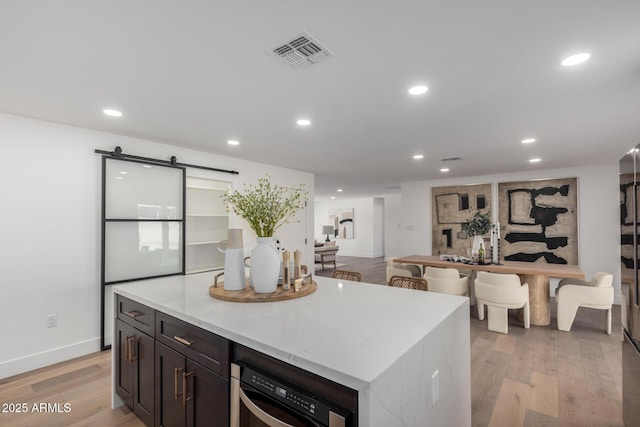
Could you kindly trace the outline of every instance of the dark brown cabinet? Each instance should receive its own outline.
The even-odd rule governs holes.
[[[156,425],[161,426],[192,427],[203,426],[224,427],[228,426],[229,396],[229,384],[228,380],[172,349],[156,341],[156,389],[155,393]]]
[[[117,294],[114,356],[116,360],[116,392],[146,425],[171,427],[200,426],[227,427],[229,423],[229,370],[230,342],[224,338]]]
[[[230,342],[226,339],[163,313],[157,311],[155,320],[156,354],[156,391],[155,396],[156,426],[228,426],[229,415],[229,364]]]
[[[154,339],[117,318],[115,331],[116,368],[116,392],[143,422],[148,426],[154,426],[154,375]]]

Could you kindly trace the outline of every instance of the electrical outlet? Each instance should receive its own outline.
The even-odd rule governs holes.
[[[57,314],[46,315],[46,324],[47,328],[50,328],[57,327]]]
[[[437,401],[439,397],[439,372],[437,369],[432,375],[431,379],[432,389],[432,406],[435,406]]]

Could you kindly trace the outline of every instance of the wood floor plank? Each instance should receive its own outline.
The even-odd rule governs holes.
[[[531,410],[527,410],[524,421],[523,427],[559,427],[558,419],[550,416],[546,414],[536,412]]]
[[[518,382],[508,379],[504,379],[496,404],[489,423],[489,427],[520,426],[524,425],[525,418],[530,397],[531,389],[531,385]]]
[[[505,335],[499,335],[497,338],[492,350],[501,352],[509,354],[513,354],[515,348],[516,342],[516,338]]]
[[[71,371],[60,375],[36,382],[31,384],[33,391],[36,392],[46,389],[50,389],[61,385],[67,387],[69,383],[81,378],[84,382],[88,376],[99,372],[103,372],[103,370],[97,363],[89,366]]]
[[[532,390],[528,408],[533,411],[547,415],[557,419],[558,415],[558,378],[540,373],[534,371],[531,376],[531,382]]]

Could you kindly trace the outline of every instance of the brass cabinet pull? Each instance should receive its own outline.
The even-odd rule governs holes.
[[[125,342],[125,358],[129,364],[132,364],[135,359],[134,358],[133,353],[133,349],[135,342],[135,336],[127,336]]]
[[[127,336],[126,339],[126,345],[127,351],[126,358],[128,363],[131,364],[132,362],[131,358],[132,348],[132,344],[131,340],[132,338],[131,336]]]
[[[125,344],[124,353],[125,360],[130,363],[129,361],[130,359],[129,352],[130,354],[130,348],[129,350],[130,342],[128,335],[125,339]]]
[[[137,343],[140,339],[141,338],[136,338],[135,335],[130,337],[130,343],[129,358],[130,356],[129,363],[131,364],[138,359],[137,354]]]
[[[175,397],[173,397],[177,400],[182,393],[181,394],[178,390],[178,378],[179,372],[183,371],[183,368],[174,368],[174,393]]]
[[[144,314],[136,310],[134,310],[132,311],[124,312],[124,314],[131,318],[135,319],[135,318],[140,316]]]
[[[192,372],[187,373],[183,373],[183,383],[182,400],[183,406],[186,406],[186,402],[192,398],[192,397],[187,398],[187,377],[188,377],[194,374],[193,370]]]
[[[177,336],[172,337],[177,341],[184,345],[189,346],[190,346],[198,341],[197,340],[189,341],[187,338],[178,336]]]

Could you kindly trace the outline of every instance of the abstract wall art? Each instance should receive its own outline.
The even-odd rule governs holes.
[[[329,209],[329,224],[333,225],[334,229],[334,237],[337,239],[354,239],[354,211],[353,207],[348,209]]]
[[[543,262],[554,264],[578,264],[577,219],[577,178],[564,178],[505,183],[500,183],[498,187],[499,201],[499,220],[502,230],[501,253],[506,261]]]
[[[462,223],[466,222],[471,219],[476,211],[485,212],[490,212],[492,203],[491,196],[491,184],[479,184],[475,185],[464,185],[432,188],[432,255],[438,255],[447,254],[467,256],[467,249],[471,247],[472,240],[462,232]]]

